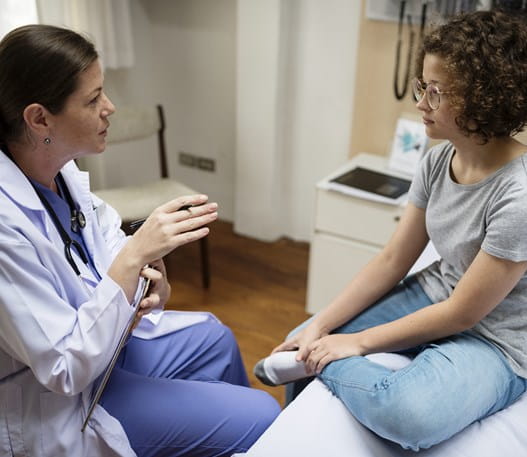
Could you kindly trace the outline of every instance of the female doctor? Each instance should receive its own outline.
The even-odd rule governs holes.
[[[166,303],[170,290],[161,258],[179,246],[206,236],[209,230],[204,226],[217,218],[217,205],[202,195],[180,197],[157,208],[133,236],[124,237],[117,212],[89,192],[87,173],[79,172],[73,160],[84,155],[102,153],[114,107],[103,91],[103,76],[96,51],[90,42],[70,30],[36,24],[15,29],[0,41],[0,317],[0,456],[222,456],[246,450],[277,416],[279,407],[266,392],[250,389],[233,333],[207,313],[165,313],[148,314]],[[137,327],[120,356],[101,399],[82,433],[81,429],[92,395],[131,316],[141,277],[152,280],[148,296],[141,301]],[[195,205],[189,210],[181,210],[183,205]]]

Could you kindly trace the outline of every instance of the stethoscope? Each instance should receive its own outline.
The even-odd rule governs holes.
[[[76,233],[80,233],[78,232],[86,226],[86,220],[83,212],[77,209],[76,205],[61,173],[59,173],[56,178],[57,187],[59,192],[63,195],[70,209],[70,216],[71,230]]]
[[[398,31],[396,46],[395,65],[393,87],[395,96],[397,100],[402,100],[407,93],[410,76],[411,62],[413,51],[415,34],[412,28],[412,24],[411,15],[407,15],[407,19],[409,28],[409,42],[407,58],[406,69],[403,81],[403,87],[399,89],[399,70],[402,41],[402,33],[404,21],[406,1],[402,0],[400,4]]]
[[[64,245],[65,259],[79,278],[81,274],[73,256],[72,249],[75,250],[84,264],[88,265],[89,261],[87,255],[80,243],[71,238],[69,234],[63,226],[58,216],[50,203],[47,199],[34,183],[20,168],[5,145],[3,149],[5,153],[11,160],[22,172],[35,191],[53,222]],[[59,173],[56,178],[57,190],[63,195],[70,210],[70,215],[71,231],[77,233],[86,226],[86,219],[82,211],[78,210],[61,173]]]
[[[413,54],[415,38],[415,33],[412,27],[412,17],[409,13],[407,16],[407,20],[409,31],[409,40],[407,57],[403,82],[403,87],[399,88],[399,76],[403,30],[405,13],[406,1],[402,0],[400,4],[397,41],[396,46],[395,62],[393,86],[395,96],[397,100],[402,100],[405,96],[408,90],[411,70],[411,62]],[[424,0],[422,5],[421,14],[421,20],[419,34],[419,40],[421,41],[423,37],[427,13],[427,5],[428,1]]]
[[[34,183],[30,179],[29,181],[52,220],[63,242],[64,246],[65,258],[78,277],[80,275],[80,271],[72,255],[72,249],[75,249],[84,264],[88,266],[88,258],[82,246],[76,240],[72,239],[62,224],[58,216],[50,203]],[[77,209],[72,197],[61,173],[59,173],[56,179],[58,190],[63,194],[70,209],[70,214],[71,230],[76,233],[86,226],[86,220],[84,215],[81,211]]]

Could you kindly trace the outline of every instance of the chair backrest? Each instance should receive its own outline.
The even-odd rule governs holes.
[[[110,126],[107,139],[109,144],[121,143],[125,142],[149,137],[153,135],[157,135],[159,148],[160,175],[163,179],[168,177],[168,165],[167,160],[164,134],[165,130],[165,122],[164,111],[162,105],[139,105],[126,105],[118,107],[116,111],[110,118]]]

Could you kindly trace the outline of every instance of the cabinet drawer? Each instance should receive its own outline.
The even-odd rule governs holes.
[[[368,262],[381,250],[371,245],[365,245],[353,241],[321,233],[316,233],[311,243],[308,280],[306,312],[313,314],[319,311],[333,300],[362,268]]]
[[[403,208],[399,206],[376,202],[347,195],[334,191],[317,188],[315,226],[315,230],[324,232],[381,246],[385,245],[395,230]]]

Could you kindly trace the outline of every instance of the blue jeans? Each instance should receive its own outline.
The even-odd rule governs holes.
[[[139,457],[172,457],[181,456],[210,457],[229,456],[237,452],[245,452],[267,428],[280,412],[279,404],[266,392],[250,388],[237,344],[231,331],[214,319],[210,318],[205,321],[152,340],[148,340],[132,337],[123,350],[113,371],[100,403],[109,413],[120,421],[128,437],[132,447]]]
[[[319,376],[324,383],[345,405],[357,420],[380,436],[400,444],[403,448],[417,450],[427,448],[447,439],[474,422],[509,406],[524,392],[527,386],[525,380],[514,373],[504,355],[491,343],[472,332],[469,331],[403,351],[413,359],[409,365],[397,371],[393,371],[364,357],[356,356],[334,361],[327,365]],[[352,333],[400,318],[432,303],[415,278],[407,278],[375,304],[332,333]]]

